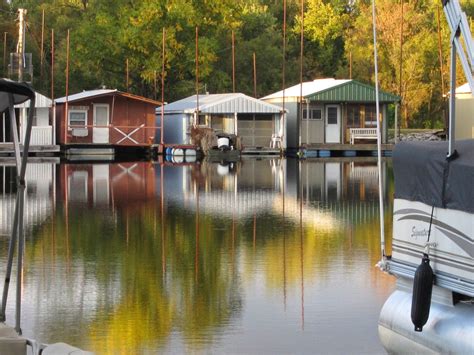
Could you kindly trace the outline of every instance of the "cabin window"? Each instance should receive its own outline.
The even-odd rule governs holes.
[[[304,120],[321,120],[322,118],[322,108],[311,108],[310,106],[309,110],[305,108],[303,108],[303,111],[302,116]]]
[[[376,127],[377,123],[376,118],[376,108],[372,106],[366,106],[365,111],[365,127]]]
[[[347,126],[350,128],[357,128],[361,127],[360,117],[361,107],[360,105],[348,105],[347,108]]]
[[[321,120],[322,118],[322,109],[312,109],[311,112],[311,119],[316,120]]]
[[[69,121],[69,125],[71,128],[76,127],[85,127],[87,123],[87,111],[85,110],[69,110],[68,113]]]

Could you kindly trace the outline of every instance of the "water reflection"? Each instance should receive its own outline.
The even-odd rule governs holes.
[[[141,162],[105,164],[33,164],[28,167],[27,184],[32,217],[27,220],[26,272],[22,322],[25,335],[46,342],[64,341],[100,353],[129,353],[203,351],[253,353],[309,352],[314,353],[381,352],[376,330],[378,312],[393,282],[372,267],[379,260],[377,176],[375,161],[340,160],[306,161],[271,159],[246,159],[234,163],[166,164]],[[12,218],[8,204],[14,202],[14,191],[9,190],[8,176],[10,167],[4,166],[1,231],[7,233]],[[392,194],[390,169],[385,165],[386,197]],[[387,205],[386,229],[389,235],[391,205]],[[4,264],[8,239],[2,238],[2,260]],[[348,334],[343,340],[333,334]]]

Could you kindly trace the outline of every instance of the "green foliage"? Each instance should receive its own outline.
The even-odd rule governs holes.
[[[282,88],[283,0],[213,0],[144,0],[140,1],[120,0],[13,0],[10,4],[0,1],[0,31],[8,33],[7,52],[14,51],[16,39],[15,9],[22,7],[28,9],[27,51],[33,53],[35,68],[35,87],[49,95],[51,64],[51,29],[55,30],[55,77],[56,97],[65,94],[66,44],[67,29],[70,31],[70,70],[69,91],[73,92],[105,86],[126,91],[126,60],[129,64],[129,92],[153,98],[159,97],[162,60],[162,30],[166,30],[165,79],[165,100],[170,102],[195,93],[195,28],[199,27],[199,92],[232,92],[232,56],[231,33],[235,34],[236,91],[254,95],[254,82],[253,53],[256,57],[257,93],[260,97]],[[429,1],[403,2],[403,52],[401,56],[400,45],[402,20],[400,0],[377,0],[377,17],[380,81],[383,89],[399,94],[402,98],[403,125],[432,126],[443,120],[443,95],[447,90],[450,34],[440,8],[444,88],[442,86],[438,43],[437,14],[441,3]],[[369,83],[374,80],[371,1],[327,0],[306,0],[304,12],[304,80],[326,77],[348,78],[351,72],[353,78]],[[287,0],[286,20],[287,24],[285,84],[289,86],[299,82],[301,1]],[[40,66],[41,38],[41,23],[43,9],[45,13],[44,64]],[[474,7],[472,1],[460,0],[467,17],[473,17]],[[464,79],[459,67],[459,84]]]

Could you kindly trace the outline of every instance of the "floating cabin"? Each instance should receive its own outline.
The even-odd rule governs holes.
[[[35,94],[35,105],[33,118],[33,122],[30,140],[30,153],[51,152],[56,152],[60,149],[55,145],[54,124],[51,111],[52,103],[51,99],[37,92]],[[27,122],[28,113],[30,109],[30,102],[29,100],[24,103],[15,105],[15,114],[17,118],[17,124],[20,142],[22,144],[24,144]],[[1,150],[6,153],[12,153],[14,148],[9,148],[13,142],[11,135],[10,119],[3,119],[0,128],[0,143],[7,143],[6,148]],[[7,111],[2,115],[8,116]]]
[[[467,83],[457,88],[456,89],[456,104],[455,110],[456,116],[456,122],[455,131],[456,139],[474,139],[474,97],[469,87],[469,83]]]
[[[376,122],[375,87],[353,80],[338,80],[330,78],[316,80],[302,83],[302,103],[300,99],[301,87],[300,83],[281,91],[265,96],[262,100],[279,106],[283,106],[283,94],[285,98],[285,108],[289,111],[286,122],[287,138],[287,147],[297,149],[301,145],[309,146],[313,144],[347,144],[375,142],[376,138]],[[382,123],[382,142],[387,142],[387,131],[388,105],[398,105],[400,100],[398,96],[381,91],[379,92],[380,112]],[[299,125],[301,121],[301,141],[299,135]],[[302,120],[300,120],[300,110],[302,114]]]
[[[212,128],[216,134],[225,133],[239,135],[244,149],[250,147],[270,147],[272,138],[280,133],[281,127],[282,108],[240,93],[226,93],[224,94],[213,94],[199,95],[199,118],[196,114],[198,104],[196,95],[191,96],[164,106],[164,141],[166,145],[183,145],[191,143],[190,129],[196,122],[197,126]],[[158,127],[161,115],[160,109],[156,109]],[[285,148],[286,144],[284,140],[279,144],[281,148]]]
[[[57,136],[58,142],[65,150],[71,152],[75,147],[80,152],[87,154],[87,149],[94,148],[101,148],[114,152],[118,149],[131,151],[135,148],[141,149],[151,147],[154,142],[155,130],[155,109],[162,103],[143,97],[134,95],[116,90],[102,89],[82,92],[55,100],[56,106]]]

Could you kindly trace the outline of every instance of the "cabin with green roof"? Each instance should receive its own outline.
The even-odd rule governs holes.
[[[313,81],[296,85],[261,98],[263,100],[276,105],[283,106],[283,100],[285,108],[288,112],[286,116],[286,139],[288,148],[297,148],[314,144],[324,143],[345,144],[349,143],[356,144],[361,142],[365,143],[376,140],[376,100],[375,87],[354,80],[328,78],[330,79],[317,79]],[[397,96],[383,91],[379,91],[380,115],[382,126],[382,142],[386,143],[387,139],[388,105],[398,105],[401,99]]]

